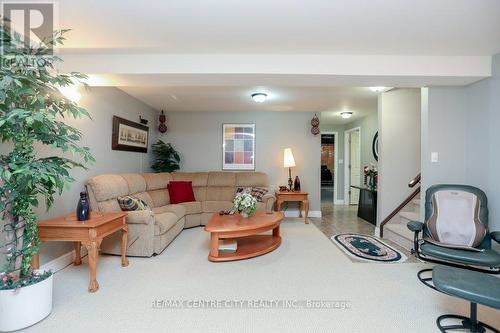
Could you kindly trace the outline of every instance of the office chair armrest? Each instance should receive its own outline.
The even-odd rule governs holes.
[[[407,226],[409,230],[418,234],[421,230],[422,231],[424,223],[417,221],[411,221],[407,223]]]
[[[496,242],[500,244],[500,231],[495,231],[490,233],[491,238],[496,241]]]

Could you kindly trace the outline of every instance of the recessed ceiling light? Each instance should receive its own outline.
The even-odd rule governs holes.
[[[254,101],[258,103],[262,103],[265,102],[268,96],[266,93],[253,93],[251,96]]]
[[[374,92],[381,92],[385,90],[386,88],[387,87],[380,86],[378,87],[370,87],[370,90]]]
[[[343,119],[347,119],[351,117],[353,113],[354,112],[347,111],[343,111],[345,112],[341,112],[340,114]]]

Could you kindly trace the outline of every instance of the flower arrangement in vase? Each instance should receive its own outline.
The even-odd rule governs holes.
[[[239,212],[240,212],[241,216],[245,218],[252,216],[255,212],[257,208],[257,200],[249,193],[243,192],[245,193],[238,193],[234,199],[233,202],[233,210]]]
[[[365,183],[369,188],[373,190],[377,188],[377,184],[378,172],[374,164],[369,165],[371,166],[365,166],[364,169]]]

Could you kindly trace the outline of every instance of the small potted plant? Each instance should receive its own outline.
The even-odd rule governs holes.
[[[88,148],[78,145],[82,135],[80,131],[64,122],[67,117],[80,118],[89,116],[87,111],[62,95],[60,90],[86,78],[80,73],[57,74],[53,64],[60,59],[51,54],[46,46],[35,48],[15,47],[25,45],[20,35],[7,29],[5,23],[0,21],[0,32],[3,44],[2,65],[0,69],[0,139],[5,148],[0,156],[0,331],[9,331],[18,330],[34,324],[49,315],[52,309],[52,272],[40,272],[32,269],[31,265],[32,257],[38,252],[39,244],[37,225],[37,218],[33,210],[39,203],[39,198],[44,198],[48,210],[53,203],[55,193],[60,194],[73,180],[68,171],[75,167],[84,167],[83,163],[94,161]],[[43,44],[53,46],[63,43],[65,31],[56,31],[50,40],[45,40]],[[81,157],[82,163],[64,157],[55,156],[58,151]],[[52,153],[48,156],[36,153],[44,146]]]
[[[365,166],[364,169],[365,183],[370,189],[374,190],[377,188],[377,184],[378,172],[374,164],[369,165],[371,166]]]
[[[234,199],[233,202],[233,210],[239,212],[242,217],[247,218],[253,215],[255,212],[257,208],[257,200],[249,193],[244,192],[242,193],[238,193]]]

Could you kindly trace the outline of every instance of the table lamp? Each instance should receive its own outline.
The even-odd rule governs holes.
[[[289,176],[288,183],[290,191],[292,190],[292,187],[293,183],[291,175],[291,168],[296,166],[295,162],[291,148],[285,148],[284,151],[284,167],[289,169]]]

